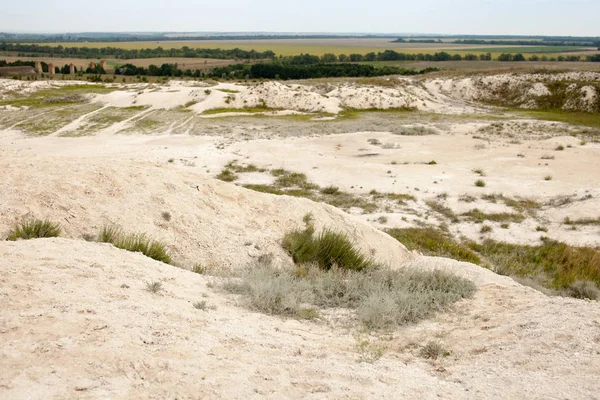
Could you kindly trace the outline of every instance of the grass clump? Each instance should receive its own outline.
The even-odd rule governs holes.
[[[369,329],[392,329],[398,326],[417,322],[447,308],[458,300],[471,297],[475,291],[475,286],[467,280],[439,271],[427,272],[378,268],[361,271],[350,271],[334,268],[327,270],[314,266],[305,266],[298,268],[279,268],[258,265],[245,270],[239,280],[228,280],[223,286],[229,292],[243,295],[247,306],[258,311],[274,315],[281,315],[299,318],[306,316],[313,317],[317,315],[320,308],[346,308],[354,311],[354,318],[363,326]]]
[[[373,267],[373,261],[361,254],[353,245],[345,234],[327,229],[324,229],[319,235],[315,235],[315,230],[312,224],[308,223],[306,229],[302,230],[295,230],[287,233],[283,240],[283,247],[292,257],[295,263],[300,264],[314,264],[325,270],[336,268],[340,268],[346,270],[364,270]]]
[[[34,219],[35,220],[29,220],[16,225],[8,234],[7,240],[11,241],[15,241],[19,239],[25,239],[25,240],[37,238],[41,238],[56,237],[60,236],[62,230],[60,225],[51,221]]]
[[[480,179],[475,181],[475,186],[478,187],[485,187],[486,185],[485,181],[484,181]]]
[[[436,360],[442,357],[446,357],[450,355],[450,352],[445,349],[440,343],[431,341],[421,348],[420,353],[421,357],[428,359]]]
[[[234,172],[227,168],[225,168],[217,175],[217,179],[227,182],[232,182],[240,178],[237,176]]]
[[[162,284],[163,283],[156,281],[152,281],[154,282],[150,282],[146,283],[146,290],[152,293],[157,293],[159,292],[163,289]]]
[[[485,213],[477,208],[469,211],[461,215],[472,220],[477,223],[482,223],[486,221],[503,222],[510,222],[519,223],[523,221],[526,217],[519,213]]]
[[[143,234],[124,234],[119,228],[107,226],[102,229],[102,230],[99,236],[99,241],[105,243],[110,243],[118,248],[134,252],[140,252],[146,256],[158,261],[170,264],[172,260],[171,256],[163,243],[149,239]]]
[[[400,242],[410,250],[417,250],[427,255],[445,257],[455,259],[461,261],[481,264],[481,259],[477,254],[467,247],[456,241],[447,233],[435,228],[429,227],[425,228],[397,228],[386,230],[388,234]]]
[[[449,219],[453,222],[458,222],[459,220],[457,215],[448,207],[437,201],[433,200],[429,200],[425,202],[432,210],[444,216]]]

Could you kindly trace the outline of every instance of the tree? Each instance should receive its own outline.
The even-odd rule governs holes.
[[[364,57],[365,62],[366,61],[371,61],[369,62],[375,61],[377,57],[376,53],[372,52],[369,52],[371,53],[367,53]]]
[[[326,53],[321,57],[321,61],[324,63],[333,63],[338,61],[338,57],[334,54],[332,53]]]

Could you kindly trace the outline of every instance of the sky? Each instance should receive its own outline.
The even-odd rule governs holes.
[[[226,0],[216,1],[180,0],[166,2],[162,0],[134,0],[82,1],[29,0],[5,2],[0,11],[0,32],[139,32],[162,31],[193,32],[219,31],[224,32],[271,32],[400,33],[477,34],[594,36],[600,36],[600,0],[461,0],[445,1],[423,0],[251,0]]]

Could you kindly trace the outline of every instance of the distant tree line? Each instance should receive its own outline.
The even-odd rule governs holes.
[[[76,47],[50,46],[31,44],[9,43],[2,42],[0,45],[0,52],[17,52],[20,57],[46,56],[53,57],[71,57],[91,59],[104,58],[130,59],[139,58],[150,58],[173,57],[225,59],[271,59],[275,57],[275,53],[269,50],[262,52],[258,52],[254,50],[228,49],[200,49],[190,48],[186,46],[178,49],[163,49],[162,47],[142,49],[127,49],[112,47],[95,48],[85,47]]]
[[[449,42],[453,44],[463,44],[486,45],[505,45],[534,46],[577,46],[581,47],[590,46],[600,46],[600,40],[580,41],[543,41],[521,40],[492,40],[470,39],[460,39]]]
[[[432,54],[417,53],[417,54],[397,52],[393,50],[386,50],[378,53],[372,52],[365,54],[352,53],[348,55],[327,53],[322,56],[304,54],[293,56],[282,56],[276,57],[274,52],[269,50],[258,52],[254,50],[228,49],[195,49],[185,46],[179,49],[164,49],[160,47],[153,49],[125,49],[110,47],[98,48],[51,46],[42,46],[35,44],[0,43],[0,52],[17,52],[20,57],[46,56],[51,57],[68,57],[94,59],[114,57],[120,59],[149,58],[165,58],[170,57],[193,58],[232,59],[263,60],[271,59],[284,64],[295,65],[311,65],[323,63],[344,63],[386,61],[451,61],[472,60],[491,61],[492,57],[491,53],[469,54],[450,54],[443,51]],[[560,56],[556,57],[545,57],[549,61],[596,61],[597,57],[593,56]],[[502,61],[525,61],[522,54],[508,55],[503,54],[497,60]],[[531,61],[544,61],[544,57],[539,57],[539,60]]]
[[[435,68],[429,68],[421,70],[410,70],[389,66],[379,67],[363,64],[312,64],[296,65],[274,62],[270,63],[261,63],[252,65],[246,64],[239,64],[213,68],[209,73],[200,70],[180,69],[177,64],[164,64],[160,66],[151,65],[147,68],[136,66],[132,64],[126,64],[115,69],[115,75],[137,76],[208,77],[224,79],[308,79],[330,77],[367,77],[389,75],[416,75],[439,70]]]
[[[38,34],[12,33],[0,32],[0,40],[17,43],[71,43],[94,42],[126,42],[149,41],[191,41],[214,40],[258,40],[291,39],[355,39],[376,38],[393,39],[394,35],[333,35],[329,34],[317,35],[270,35],[262,34],[254,35],[250,34],[220,35],[190,35],[179,33],[169,34],[161,33],[139,34],[134,34],[107,32],[51,34]]]

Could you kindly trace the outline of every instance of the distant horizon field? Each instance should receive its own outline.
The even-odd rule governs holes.
[[[270,50],[277,55],[288,56],[306,53],[321,56],[326,53],[341,54],[364,54],[389,50],[410,54],[432,54],[443,51],[453,54],[484,53],[490,52],[494,56],[509,52],[545,55],[555,54],[557,55],[568,52],[584,52],[592,48],[584,47],[558,46],[514,46],[500,45],[496,46],[468,45],[445,43],[394,43],[389,39],[280,39],[246,40],[154,41],[124,42],[107,42],[39,43],[39,45],[71,47],[84,47],[93,48],[112,47],[126,49],[140,49],[161,47],[165,49],[180,48],[186,46],[190,48],[213,48],[230,49],[239,48],[243,50],[255,50],[260,52]]]

